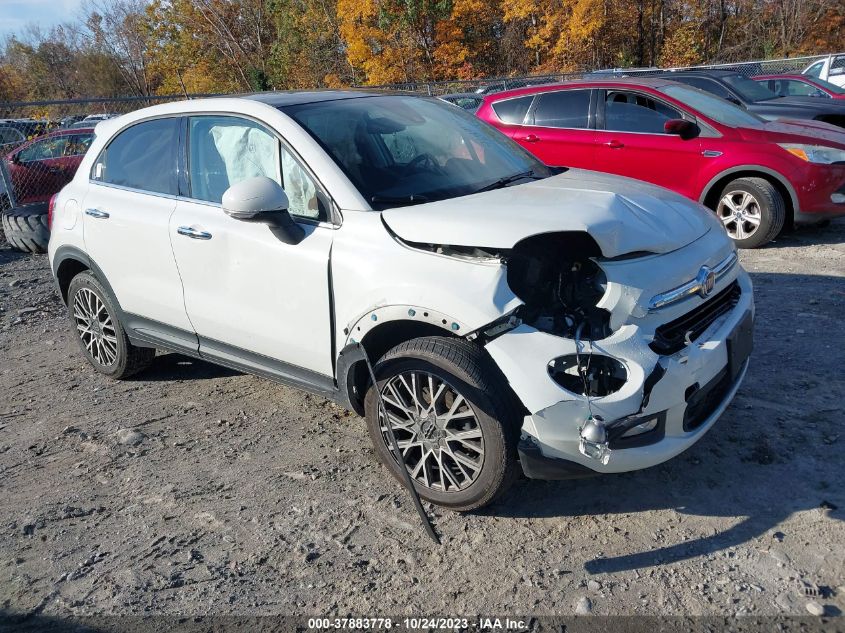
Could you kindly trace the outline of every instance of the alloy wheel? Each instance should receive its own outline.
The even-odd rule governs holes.
[[[85,347],[95,361],[102,366],[109,366],[116,362],[118,353],[116,332],[111,317],[108,313],[105,304],[98,295],[88,288],[82,287],[75,295],[73,307],[73,314],[78,333]]]
[[[386,424],[389,423],[394,433],[406,467],[415,481],[425,487],[443,492],[457,492],[470,486],[480,475],[484,459],[484,437],[478,418],[469,402],[451,385],[433,374],[423,371],[406,371],[390,378],[384,385],[382,391],[387,417],[387,422],[380,411],[379,420],[383,439],[390,449],[391,445]]]
[[[759,202],[752,194],[744,191],[732,191],[725,194],[720,201],[716,211],[717,215],[724,225],[727,232],[731,238],[738,240],[747,239],[756,233],[762,220],[762,213]]]

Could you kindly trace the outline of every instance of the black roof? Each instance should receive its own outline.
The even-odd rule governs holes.
[[[346,90],[324,90],[302,91],[273,91],[242,95],[242,98],[258,101],[277,108],[308,103],[342,100],[367,97],[401,94],[407,96],[418,96],[411,93],[405,92],[369,90],[365,89],[350,89]]]

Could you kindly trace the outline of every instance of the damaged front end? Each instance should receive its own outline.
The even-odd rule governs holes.
[[[748,337],[753,311],[750,280],[738,265],[732,247],[721,234],[709,233],[686,247],[664,254],[632,253],[607,259],[588,233],[544,233],[527,238],[499,256],[507,269],[507,285],[524,303],[510,314],[471,335],[489,351],[527,411],[522,428],[520,454],[523,468],[529,477],[548,479],[568,478],[603,472],[620,472],[646,467],[665,461],[689,447],[715,422],[737,390],[747,364],[747,343],[737,344],[737,336]],[[707,292],[689,293],[655,310],[652,300],[695,279],[700,272],[720,267],[718,277],[713,274]],[[680,323],[683,336],[680,347],[660,346],[661,328]],[[730,302],[717,298],[730,293]]]

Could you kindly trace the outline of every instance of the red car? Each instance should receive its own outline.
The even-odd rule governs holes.
[[[628,176],[666,187],[713,208],[739,247],[754,248],[774,239],[786,222],[815,223],[834,216],[845,215],[845,130],[817,121],[766,121],[712,94],[662,78],[625,78],[611,80],[579,81],[514,90],[488,95],[476,114],[518,142],[550,166],[576,167]]]
[[[21,145],[6,156],[6,167],[9,173],[15,205],[20,206],[47,201],[72,179],[83,157],[94,137],[94,130],[85,129],[61,130],[44,135]]]
[[[780,96],[807,96],[825,98],[831,98],[839,100],[845,100],[845,89],[822,79],[802,74],[773,74],[756,76],[751,78],[764,85],[771,91]]]

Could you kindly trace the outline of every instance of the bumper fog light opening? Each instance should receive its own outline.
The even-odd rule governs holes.
[[[650,432],[656,428],[659,421],[657,417],[648,420],[629,429],[621,435],[621,438],[626,438],[639,435]]]

